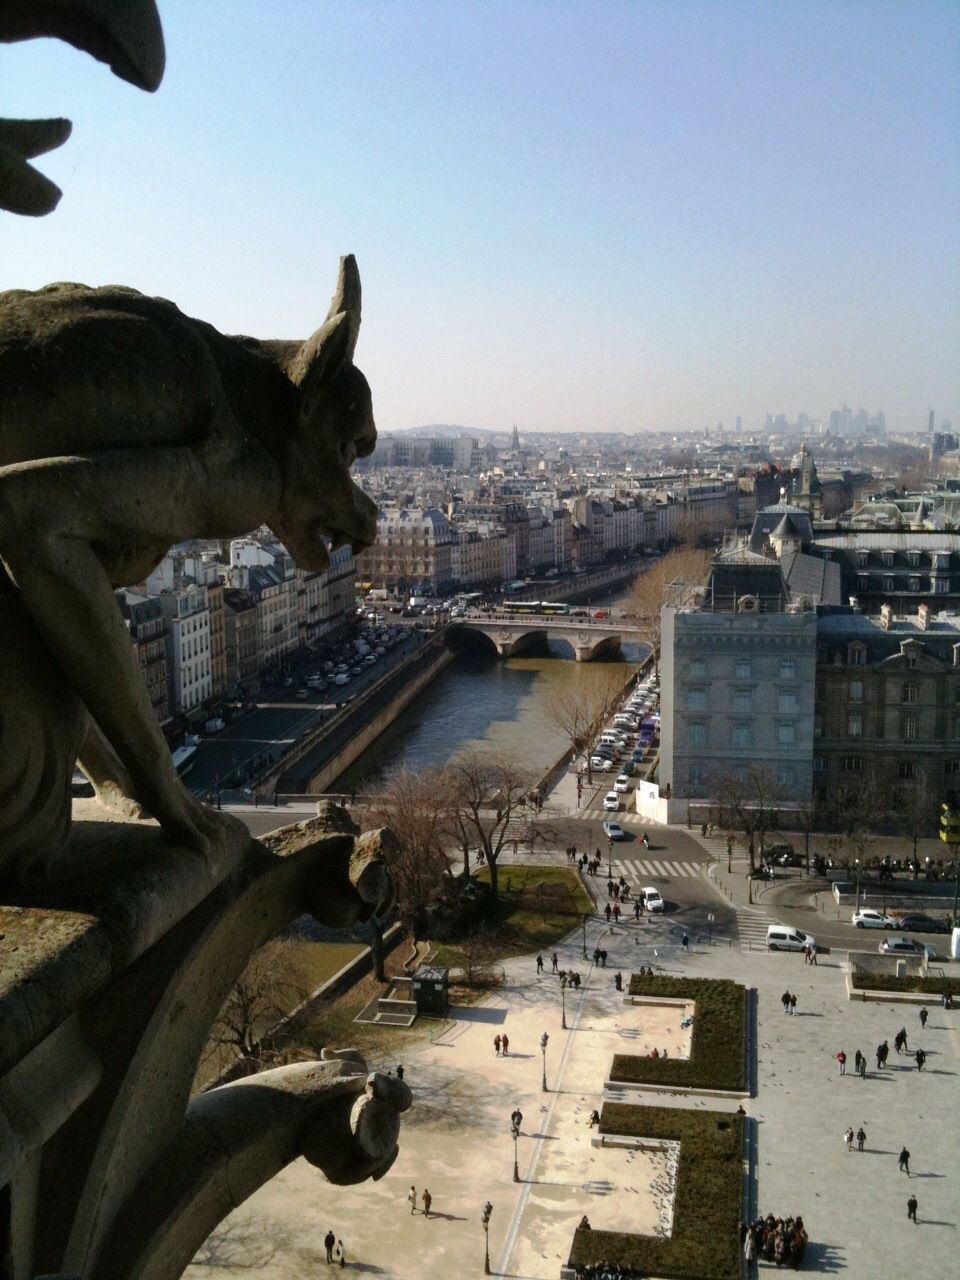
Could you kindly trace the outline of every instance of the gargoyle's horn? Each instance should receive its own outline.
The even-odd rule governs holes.
[[[347,316],[348,334],[345,357],[347,361],[352,362],[359,331],[361,316],[361,286],[359,273],[355,257],[351,254],[341,257],[337,287],[331,303],[327,318],[328,322],[344,312]]]

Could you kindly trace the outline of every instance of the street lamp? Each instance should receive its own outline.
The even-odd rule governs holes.
[[[860,860],[855,858],[856,876],[856,910],[859,911],[860,907]]]
[[[608,879],[612,881],[612,839],[609,835],[607,838],[608,842]]]
[[[567,1025],[565,1019],[565,993],[567,985],[567,977],[562,977],[560,982],[562,1002],[562,1029],[567,1029]]]
[[[491,1275],[489,1252],[489,1224],[493,1209],[492,1203],[488,1200],[483,1207],[481,1219],[484,1231],[485,1239],[485,1252],[484,1275]]]
[[[549,1038],[548,1034],[544,1032],[540,1040],[540,1044],[542,1055],[543,1064],[542,1081],[542,1091],[548,1091],[545,1065],[546,1051]]]
[[[514,1146],[514,1157],[513,1180],[516,1184],[520,1181],[518,1165],[518,1148],[517,1146],[520,1130],[518,1122],[514,1119],[511,1126],[511,1130]]]

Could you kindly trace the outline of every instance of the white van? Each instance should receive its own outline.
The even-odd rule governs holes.
[[[781,950],[800,951],[807,947],[816,947],[816,941],[814,937],[801,930],[782,925],[772,925],[768,927],[766,936],[768,949],[772,951]]]

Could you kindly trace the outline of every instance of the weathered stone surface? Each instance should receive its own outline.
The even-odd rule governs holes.
[[[77,822],[73,839],[88,844],[85,874],[62,874],[20,893],[20,901],[0,909],[3,978],[0,994],[0,1185],[8,1184],[16,1211],[14,1280],[30,1280],[37,1271],[73,1270],[88,1277],[147,1276],[175,1280],[181,1265],[224,1213],[296,1154],[306,1154],[335,1182],[380,1176],[395,1156],[400,1112],[409,1105],[409,1092],[367,1075],[365,1064],[348,1050],[319,1070],[312,1064],[262,1084],[260,1075],[245,1079],[245,1092],[189,1102],[199,1056],[223,1000],[257,948],[308,909],[324,924],[341,928],[385,909],[393,897],[387,862],[396,850],[392,833],[327,832],[322,820],[310,820],[259,843],[246,835],[220,864],[173,843],[153,824]],[[157,1223],[156,1238],[144,1230],[148,1219]]]
[[[68,842],[70,782],[75,761],[91,754],[90,775],[101,790],[128,795],[156,817],[169,836],[219,864],[239,837],[236,820],[201,806],[180,783],[155,716],[112,590],[141,581],[173,543],[191,537],[232,538],[264,523],[273,528],[301,567],[320,571],[329,565],[327,540],[365,546],[376,536],[376,507],[350,479],[349,465],[376,445],[369,386],[352,362],[360,321],[360,282],[355,260],[346,257],[326,322],[306,342],[271,342],[226,337],[167,302],[118,287],[92,289],[71,283],[0,295],[0,722],[0,883],[47,875],[77,847]]]

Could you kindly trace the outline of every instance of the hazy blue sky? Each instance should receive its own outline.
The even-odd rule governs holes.
[[[166,297],[227,331],[296,338],[325,315],[340,252],[357,253],[366,292],[358,362],[371,380],[380,429],[440,421],[482,426],[637,429],[760,420],[765,409],[823,416],[842,402],[886,411],[890,425],[917,429],[931,406],[960,425],[960,5],[955,0],[743,2],[564,0],[407,0],[160,0],[168,57],[165,80],[154,96],[135,91],[85,55],[50,40],[0,47],[0,110],[5,115],[66,115],[74,119],[74,138],[39,164],[65,191],[58,211],[41,221],[0,215],[0,287],[33,287],[58,279],[124,283]]]

